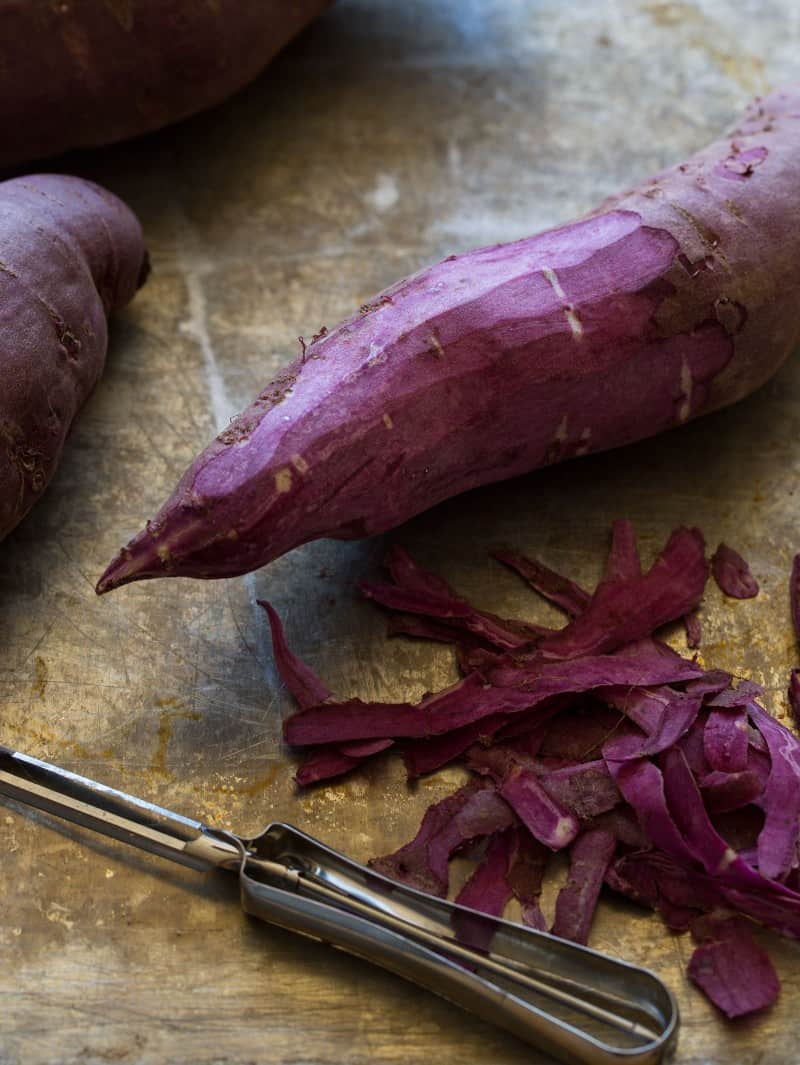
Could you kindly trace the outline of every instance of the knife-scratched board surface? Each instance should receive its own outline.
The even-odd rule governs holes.
[[[408,793],[398,759],[388,759],[327,788],[296,795],[279,727],[291,705],[274,669],[257,597],[268,597],[285,617],[290,641],[340,695],[399,699],[419,696],[455,677],[449,651],[384,637],[382,618],[354,593],[354,582],[377,568],[384,543],[313,544],[244,579],[213,583],[157,581],[95,599],[92,584],[116,549],[154,511],[194,453],[298,350],[297,336],[330,326],[393,280],[451,252],[525,235],[569,218],[618,188],[700,147],[736,117],[750,96],[799,75],[800,8],[789,0],[668,2],[512,0],[341,1],[249,90],[218,110],[148,139],[57,163],[108,184],[140,213],[151,246],[154,276],[114,329],[107,374],[76,429],[47,498],[0,548],[0,740],[221,826],[252,832],[270,819],[285,818],[361,860],[409,839],[426,804],[452,790],[459,773],[448,769]],[[546,1060],[516,1040],[365,964],[242,917],[234,887],[77,831],[55,831],[38,818],[4,805],[0,810],[0,1062],[368,1063],[467,1060],[518,1065]],[[724,537],[750,559],[763,591],[754,602],[725,601],[711,589],[704,615],[704,661],[765,682],[771,711],[784,718],[787,669],[798,661],[786,601],[790,559],[800,547],[800,362],[795,358],[763,392],[733,409],[653,441],[473,493],[419,518],[396,535],[419,558],[491,611],[546,620],[546,609],[484,555],[487,545],[503,540],[542,557],[587,584],[599,576],[609,523],[617,516],[632,517],[650,558],[675,523],[698,523],[713,546]],[[765,1017],[724,1025],[683,976],[690,946],[643,911],[605,901],[591,943],[655,969],[678,995],[683,1020],[678,1062],[711,1064],[797,1061],[798,952],[795,946],[767,936],[785,987],[779,1004]]]

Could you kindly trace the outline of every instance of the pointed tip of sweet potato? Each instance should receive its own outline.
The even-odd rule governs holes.
[[[121,549],[100,577],[95,587],[96,594],[100,595],[132,582],[164,576],[169,572],[169,556],[156,540],[147,530],[144,530],[125,547]]]

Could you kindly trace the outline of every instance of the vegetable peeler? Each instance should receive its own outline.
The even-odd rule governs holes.
[[[656,1065],[675,1047],[679,1018],[673,995],[653,973],[551,935],[480,913],[401,885],[340,854],[288,824],[272,823],[253,839],[240,838],[21,753],[0,746],[0,794],[198,870],[223,870],[238,876],[243,910],[252,916],[331,945],[383,967],[504,1028],[569,1065]]]

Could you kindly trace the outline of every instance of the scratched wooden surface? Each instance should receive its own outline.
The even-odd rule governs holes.
[[[354,594],[353,581],[376,570],[383,543],[313,544],[244,579],[221,583],[153,582],[96,599],[91,586],[112,553],[155,509],[194,454],[297,348],[296,337],[332,324],[393,279],[453,251],[523,235],[566,219],[620,186],[699,147],[735,116],[750,95],[792,77],[800,31],[800,9],[793,1],[524,0],[343,0],[246,92],[219,110],[139,142],[58,163],[106,183],[137,208],[149,237],[155,273],[135,304],[115,322],[107,376],[79,423],[48,497],[0,550],[0,740],[222,826],[251,832],[273,817],[286,818],[362,860],[409,838],[426,804],[451,790],[460,777],[448,769],[408,793],[398,761],[388,758],[334,786],[297,796],[291,783],[292,759],[278,738],[289,701],[275,673],[256,596],[268,596],[285,616],[290,640],[341,696],[415,697],[455,676],[449,652],[383,638],[382,623]],[[373,1063],[470,1060],[514,1065],[545,1060],[517,1041],[376,969],[241,917],[232,887],[5,806],[0,809],[0,1061],[7,1065],[53,1062]],[[783,716],[786,672],[796,660],[786,601],[788,566],[798,544],[796,483],[800,467],[800,366],[795,360],[762,393],[733,409],[649,443],[473,493],[417,519],[398,534],[402,542],[490,610],[544,620],[547,612],[484,556],[486,544],[509,540],[589,583],[599,574],[609,521],[622,514],[633,518],[649,556],[677,522],[699,523],[712,544],[725,537],[750,558],[764,591],[753,603],[724,602],[712,589],[704,615],[704,660],[765,682],[772,711]],[[765,936],[784,983],[782,1000],[766,1017],[725,1026],[683,977],[690,946],[643,912],[605,901],[591,942],[656,970],[678,994],[683,1020],[678,1060],[685,1065],[797,1061],[798,953],[793,945]]]

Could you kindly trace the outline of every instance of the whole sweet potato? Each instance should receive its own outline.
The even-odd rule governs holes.
[[[106,354],[108,313],[128,302],[144,279],[148,264],[140,227],[133,213],[116,197],[88,181],[56,175],[41,175],[0,182],[0,365],[3,369],[0,396],[0,539],[21,520],[45,488],[57,466],[71,423],[101,376]]]
[[[0,0],[0,167],[72,149],[109,143],[157,129],[222,101],[252,80],[285,44],[332,0],[67,0]]]
[[[385,531],[455,493],[574,456],[624,445],[743,398],[773,374],[800,339],[800,84],[753,104],[736,129],[692,158],[608,202],[583,219],[534,237],[449,258],[386,290],[334,331],[319,336],[192,465],[157,516],[112,563],[97,585],[100,592],[132,580],[168,575],[224,577],[249,571],[304,542],[318,537],[355,538]]]

